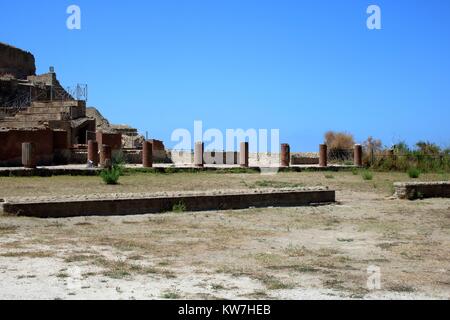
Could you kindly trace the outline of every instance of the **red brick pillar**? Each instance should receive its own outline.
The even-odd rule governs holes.
[[[354,165],[360,167],[362,166],[362,145],[356,144],[354,147]]]
[[[289,167],[290,165],[290,148],[289,144],[282,144],[281,147],[281,160],[280,158],[281,166],[284,167]]]
[[[203,157],[204,151],[204,143],[202,142],[198,142],[195,144],[194,155],[194,166],[199,167],[203,167],[204,165]]]
[[[241,167],[249,167],[249,143],[247,142],[243,142],[240,144],[239,163]]]
[[[142,156],[142,163],[144,168],[151,168],[153,165],[153,144],[149,141],[144,141],[143,145]]]
[[[98,142],[94,140],[89,140],[88,143],[88,162],[91,161],[92,161],[94,167],[98,166],[99,161],[98,148]]]
[[[112,151],[110,146],[108,145],[102,145],[101,151],[100,154],[100,165],[104,168],[108,168],[112,166]]]
[[[325,144],[321,144],[319,147],[319,166],[322,167],[327,167],[327,145]]]
[[[35,145],[32,143],[25,142],[27,143],[22,143],[22,165],[26,168],[36,168],[36,164]]]

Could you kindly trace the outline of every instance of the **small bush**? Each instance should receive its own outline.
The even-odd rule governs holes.
[[[362,178],[367,181],[373,180],[373,173],[371,171],[367,170],[366,170],[362,172]]]
[[[175,212],[179,213],[187,211],[186,210],[186,205],[182,202],[180,202],[174,205],[173,206],[172,211]]]
[[[420,174],[421,174],[420,170],[414,167],[410,167],[412,168],[409,168],[407,172],[409,177],[413,179],[415,179],[419,178]]]
[[[352,160],[351,159],[353,151],[353,147],[355,143],[354,140],[353,135],[345,132],[340,132],[328,131],[325,135],[325,142],[328,147],[328,157],[330,161],[344,162]]]
[[[105,169],[101,171],[100,175],[102,179],[106,184],[110,185],[114,185],[118,184],[118,181],[123,171],[122,167],[118,165],[114,165],[111,169]]]

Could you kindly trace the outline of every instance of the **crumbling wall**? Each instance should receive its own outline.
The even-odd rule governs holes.
[[[164,144],[162,141],[154,139],[150,140],[149,140],[152,144],[152,146],[153,158],[155,162],[166,162],[169,160],[168,159]]]
[[[0,165],[5,166],[10,166],[21,165],[22,147],[22,143],[27,142],[35,143],[35,150],[38,161],[38,165],[49,164],[53,163],[54,143],[53,130],[7,130],[5,131],[0,131]]]
[[[96,134],[96,140],[100,146],[104,144],[110,146],[112,150],[118,150],[122,148],[122,135],[119,133],[107,133],[100,131],[99,130]]]
[[[30,53],[6,44],[0,42],[0,75],[11,75],[19,79],[24,79],[30,75],[35,75],[36,69],[35,64],[35,60],[34,56]]]

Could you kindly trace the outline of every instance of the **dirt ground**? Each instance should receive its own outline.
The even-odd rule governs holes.
[[[57,196],[85,194],[256,188],[275,188],[302,186],[327,186],[337,191],[337,204],[308,207],[254,209],[216,212],[185,212],[119,217],[85,217],[47,220],[0,216],[0,299],[450,299],[450,199],[429,199],[410,202],[393,198],[392,181],[409,181],[405,173],[374,173],[373,180],[367,181],[357,172],[318,173],[281,173],[271,176],[256,174],[179,173],[173,174],[135,174],[123,177],[119,186],[104,186],[98,177],[4,178],[0,178],[0,199],[21,196]],[[448,180],[448,175],[421,175],[420,180]],[[380,288],[368,287],[367,282],[374,277],[380,281]]]

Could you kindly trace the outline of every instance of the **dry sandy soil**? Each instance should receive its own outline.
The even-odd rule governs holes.
[[[136,174],[123,177],[119,186],[104,186],[98,177],[6,178],[0,178],[0,199],[16,196],[75,195],[98,193],[123,193],[138,192],[308,186],[327,186],[337,190],[337,204],[313,207],[254,209],[216,212],[171,213],[122,217],[87,217],[47,220],[0,216],[0,299],[303,299],[450,299],[450,199],[429,199],[411,202],[392,198],[392,182],[409,180],[404,173],[375,173],[372,181],[364,181],[360,174],[343,173],[282,173],[272,176],[253,174],[180,173],[168,175],[158,174]],[[368,290],[368,267],[380,267],[381,290]],[[446,175],[423,175],[419,180],[449,180]]]

